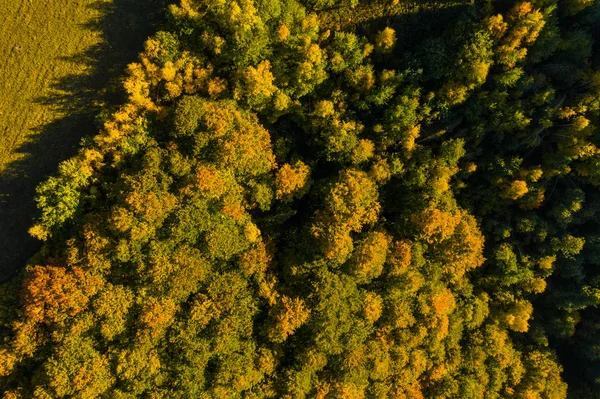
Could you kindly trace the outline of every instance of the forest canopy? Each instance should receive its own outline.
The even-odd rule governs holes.
[[[0,289],[0,391],[5,399],[28,398],[304,398],[337,399],[386,398],[537,399],[600,398],[600,121],[600,2],[588,0],[477,1],[319,0],[183,0],[168,7],[168,24],[147,40],[138,62],[129,65],[123,83],[128,103],[100,114],[98,135],[84,139],[77,155],[61,164],[57,173],[37,188],[40,216],[29,232],[45,243],[17,278]]]

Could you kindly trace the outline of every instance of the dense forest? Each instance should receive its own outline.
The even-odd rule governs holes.
[[[236,398],[559,399],[600,398],[600,93],[600,2],[596,0],[422,0],[181,0],[167,8],[168,22],[146,42],[138,63],[130,64],[122,82],[129,101],[98,116],[99,134],[83,140],[78,155],[60,164],[57,173],[37,188],[40,216],[29,232],[45,243],[17,277],[0,288],[0,390],[5,398]]]

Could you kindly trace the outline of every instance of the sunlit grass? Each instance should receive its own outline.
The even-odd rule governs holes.
[[[4,170],[8,164],[24,156],[20,148],[24,142],[31,138],[45,125],[64,116],[66,109],[57,105],[47,104],[43,99],[59,94],[53,84],[68,76],[83,75],[89,72],[90,66],[78,61],[78,56],[101,42],[101,32],[89,28],[102,16],[97,0],[0,0],[0,18],[3,22],[0,26],[0,52],[1,56],[0,71],[0,150],[0,171]]]

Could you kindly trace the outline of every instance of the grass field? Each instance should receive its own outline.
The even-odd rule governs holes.
[[[0,279],[23,265],[39,245],[29,238],[26,232],[35,214],[33,199],[36,185],[55,170],[58,163],[74,153],[81,138],[95,132],[94,117],[105,104],[119,103],[122,99],[119,80],[127,64],[135,60],[145,40],[161,21],[163,0],[0,0],[0,120]]]

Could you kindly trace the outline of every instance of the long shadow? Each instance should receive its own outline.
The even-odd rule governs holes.
[[[91,71],[84,75],[71,75],[52,83],[55,94],[34,100],[62,112],[66,116],[51,123],[36,128],[31,140],[22,145],[17,151],[25,155],[20,159],[8,165],[4,173],[0,174],[0,281],[9,278],[24,266],[29,258],[39,249],[40,243],[30,237],[27,231],[37,214],[34,198],[36,186],[54,172],[60,162],[74,155],[82,138],[97,132],[95,118],[103,108],[120,105],[126,99],[120,83],[127,64],[134,62],[143,48],[144,40],[164,23],[164,9],[169,0],[114,0],[110,3],[99,0],[89,6],[101,11],[102,17],[85,25],[86,29],[100,32],[103,40],[100,44],[79,55],[66,59],[76,65],[87,65]]]

